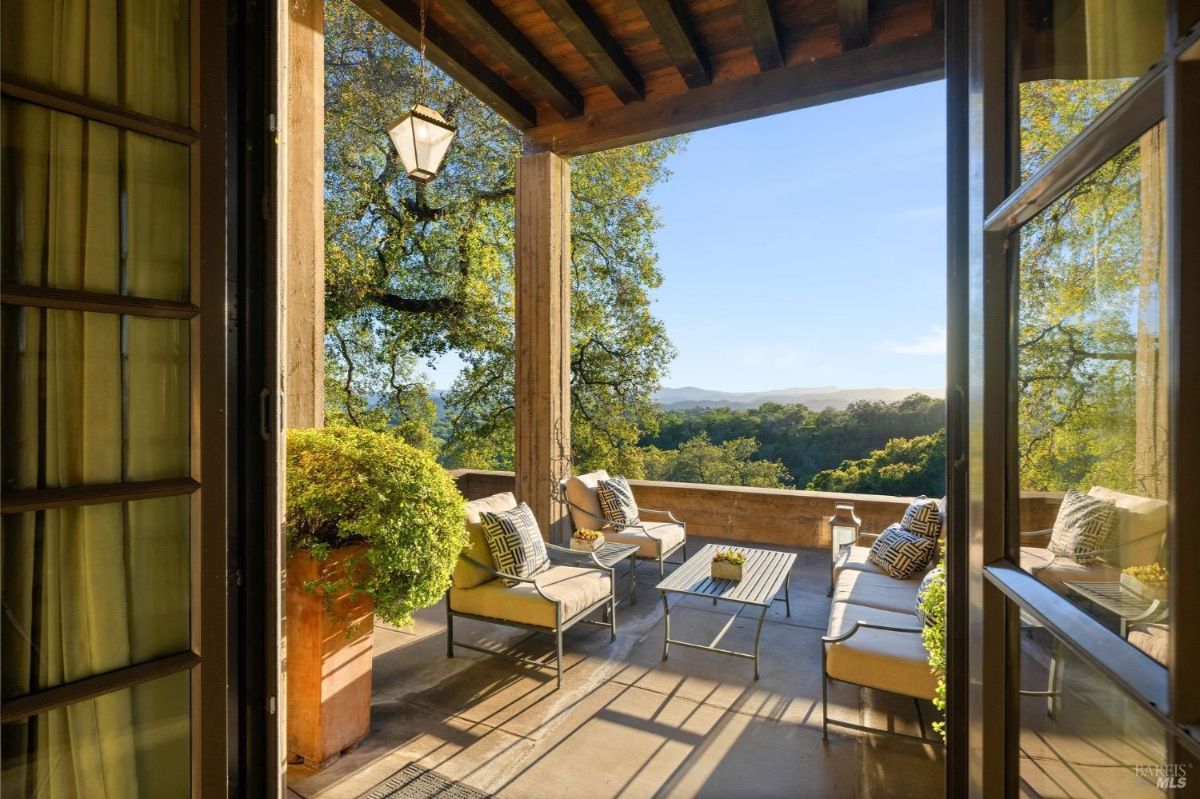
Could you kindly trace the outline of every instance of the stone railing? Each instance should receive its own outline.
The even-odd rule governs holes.
[[[668,509],[687,524],[689,533],[733,540],[797,547],[829,547],[828,519],[838,501],[852,501],[864,533],[878,533],[901,518],[911,498],[905,497],[632,480],[638,504],[649,508]],[[452,471],[461,492],[470,500],[514,489],[515,480],[513,472],[466,470]],[[1062,494],[1028,493],[1021,498],[1022,528],[1027,530],[1048,529],[1053,523]]]

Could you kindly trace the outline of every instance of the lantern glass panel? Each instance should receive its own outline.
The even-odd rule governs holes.
[[[418,105],[395,124],[389,133],[409,177],[423,183],[431,180],[436,176],[456,131],[437,112],[424,106]]]
[[[831,557],[835,562],[839,556],[841,548],[847,544],[853,544],[857,538],[858,530],[856,527],[835,524],[831,526],[831,547],[832,545]]]

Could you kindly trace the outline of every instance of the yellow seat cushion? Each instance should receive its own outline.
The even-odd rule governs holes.
[[[504,492],[466,503],[466,527],[468,534],[468,542],[462,553],[490,568],[496,568],[483,531],[481,521],[481,512],[501,513],[517,506],[515,496],[510,492]],[[452,574],[453,585],[462,588],[471,588],[493,579],[493,575],[459,558]]]
[[[841,556],[835,565],[833,571],[835,580],[845,570],[863,571],[878,574],[883,574],[882,570],[868,559],[871,548],[855,545],[848,548]]]
[[[832,598],[834,602],[845,602],[891,612],[915,615],[916,600],[923,573],[912,579],[900,580],[883,574],[849,569],[844,569],[835,580]]]
[[[456,585],[449,590],[450,609],[458,612],[552,629],[556,626],[555,604],[539,594],[532,584],[524,583],[510,588],[497,578],[470,588],[463,588]],[[535,577],[538,587],[549,597],[562,603],[562,621],[566,621],[592,605],[611,596],[611,582],[607,573],[601,570],[564,566],[554,566]]]
[[[1082,582],[1093,582],[1116,581],[1120,579],[1120,570],[1098,559],[1089,564],[1080,564],[1068,555],[1057,555],[1048,549],[1036,547],[1020,547],[1020,562],[1021,568],[1058,593],[1064,595],[1068,595],[1068,588],[1064,585],[1064,581]]]
[[[663,552],[668,552],[685,540],[685,530],[682,525],[669,522],[643,522],[640,526],[650,533],[650,536],[636,528],[617,530],[610,529],[603,531],[606,542],[638,545],[637,557],[656,558],[662,557]]]
[[[836,679],[889,692],[931,700],[936,694],[936,680],[930,668],[928,655],[920,633],[861,629],[845,641],[827,645],[826,673]],[[921,626],[916,616],[908,613],[899,613],[843,602],[836,602],[831,607],[828,634],[834,636],[850,631],[857,621],[914,629]]]

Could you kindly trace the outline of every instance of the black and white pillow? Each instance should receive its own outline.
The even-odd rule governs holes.
[[[898,579],[907,579],[925,569],[933,558],[937,548],[937,540],[913,533],[894,525],[883,532],[876,540],[872,546],[867,559],[876,565],[888,576]]]
[[[1074,490],[1068,490],[1060,506],[1053,527],[1049,548],[1052,553],[1069,557],[1081,564],[1090,564],[1099,552],[1107,548],[1118,519],[1115,505],[1111,502],[1093,497]]]
[[[536,519],[527,505],[523,502],[512,509],[498,513],[482,512],[480,516],[485,539],[498,571],[525,578],[534,577],[550,567],[546,548]],[[520,582],[502,578],[509,587],[516,587]]]
[[[640,523],[639,511],[630,486],[626,478],[621,475],[607,480],[600,480],[597,484],[598,497],[603,515],[609,521],[621,525],[636,525]]]
[[[939,538],[942,530],[942,517],[938,501],[922,495],[915,498],[906,510],[900,525],[904,529],[911,533],[933,539]]]

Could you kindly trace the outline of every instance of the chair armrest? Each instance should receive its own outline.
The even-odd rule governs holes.
[[[600,562],[593,551],[584,551],[576,550],[548,543],[546,543],[547,552],[551,554],[552,558],[556,556],[564,560],[574,560],[591,568],[596,568],[608,571],[612,571]]]
[[[864,546],[869,548],[878,539],[881,534],[879,533],[859,533],[853,544],[859,546]]]
[[[586,509],[579,506],[563,497],[562,502],[587,517],[600,523],[601,527],[610,527],[624,529],[638,529],[646,532],[644,528],[639,524],[627,524],[616,522],[590,512]]]
[[[853,627],[849,630],[836,636],[822,636],[822,644],[838,643],[847,640],[855,634],[861,629],[872,629],[884,631],[889,631],[905,633],[922,633],[924,628],[918,627],[904,627],[889,625],[884,625],[860,620],[855,622]]]
[[[553,603],[558,604],[560,600],[556,600],[544,593],[535,578],[525,578],[491,568],[467,555],[460,553],[459,557],[470,564],[490,574],[494,577],[500,579],[514,581],[525,584],[531,584],[536,592],[545,600]]]
[[[685,526],[685,523],[679,519],[669,510],[665,510],[642,507],[639,506],[639,514],[647,513],[666,517],[668,521]]]

